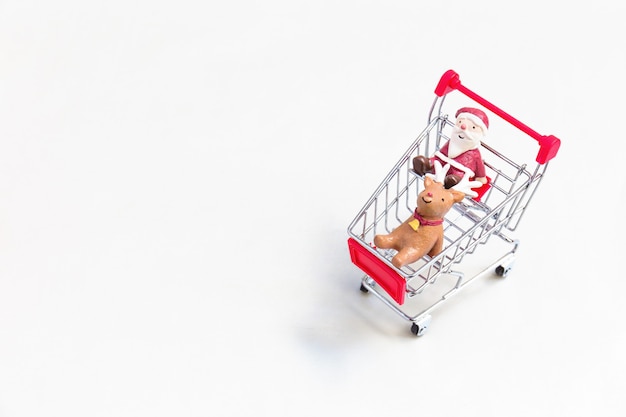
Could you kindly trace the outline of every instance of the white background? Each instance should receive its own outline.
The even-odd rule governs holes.
[[[250,1],[15,1],[0,0],[0,416],[321,416],[325,415],[534,416],[623,416],[625,412],[626,352],[623,255],[626,190],[622,164],[626,58],[625,5],[617,1],[574,2]],[[358,292],[361,273],[349,260],[346,243],[348,223],[424,125],[438,78],[451,67],[465,84],[543,134],[556,134],[563,143],[516,234],[522,243],[514,271],[504,280],[488,277],[473,284],[434,312],[432,325],[424,337],[414,338],[407,323],[376,299]]]

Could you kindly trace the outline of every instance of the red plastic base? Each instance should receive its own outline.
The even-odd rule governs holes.
[[[484,194],[490,189],[491,185],[491,178],[487,177],[487,182],[480,187],[481,188],[472,189],[472,190],[478,193],[477,197],[472,198],[479,203],[481,199]]]
[[[386,291],[392,299],[400,305],[404,303],[406,291],[406,280],[390,267],[360,244],[354,238],[348,238],[348,245],[352,262],[362,270]]]

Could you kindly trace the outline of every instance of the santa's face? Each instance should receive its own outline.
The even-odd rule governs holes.
[[[449,144],[449,156],[453,158],[468,150],[477,148],[480,146],[480,142],[484,135],[483,129],[477,125],[470,119],[461,117],[457,119],[452,131]]]

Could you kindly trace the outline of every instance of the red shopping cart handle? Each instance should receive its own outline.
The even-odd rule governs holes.
[[[557,155],[560,145],[561,140],[552,135],[545,136],[538,133],[523,123],[496,106],[464,86],[461,82],[458,74],[454,70],[449,70],[444,73],[435,89],[435,94],[440,97],[454,90],[461,92],[471,99],[493,112],[536,140],[540,144],[540,149],[535,160],[541,164],[545,164]]]

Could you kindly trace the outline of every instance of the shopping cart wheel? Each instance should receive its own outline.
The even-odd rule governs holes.
[[[430,315],[426,315],[417,320],[412,323],[411,328],[411,332],[418,337],[423,335],[429,326],[431,321],[431,317]]]
[[[366,284],[371,287],[375,286],[375,281],[370,277],[366,275],[362,278],[360,289],[361,292],[365,293],[369,293],[369,290]]]
[[[496,275],[500,276],[501,277],[506,277],[512,269],[515,258],[512,256],[508,258],[508,259],[498,266],[497,266],[495,271]]]
[[[509,274],[510,268],[508,268],[508,269],[501,265],[499,265],[496,269],[495,271],[498,276],[505,277]]]

